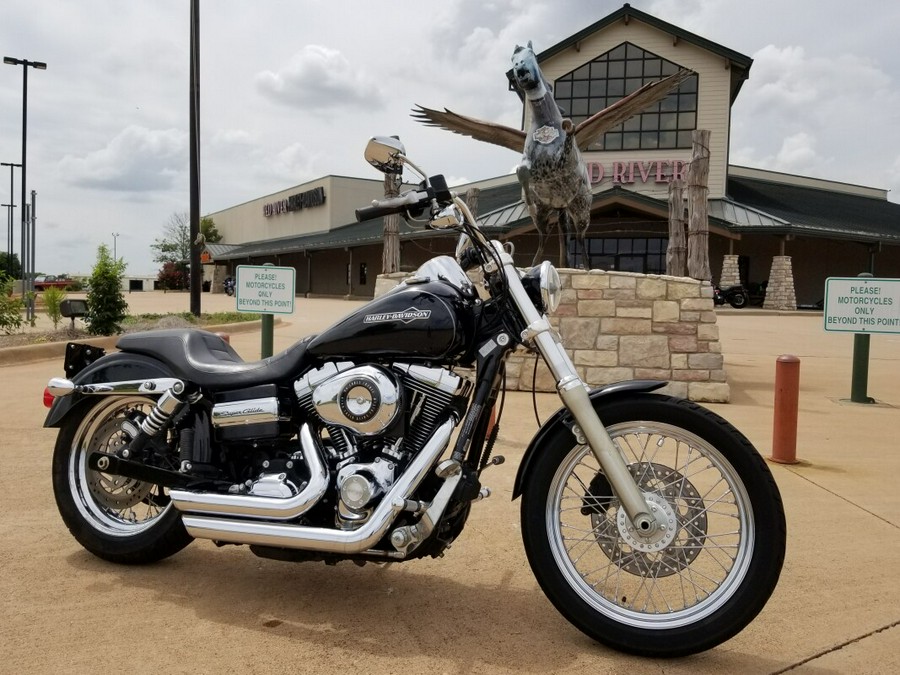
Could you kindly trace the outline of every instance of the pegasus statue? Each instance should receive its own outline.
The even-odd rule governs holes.
[[[565,259],[564,237],[567,231],[574,235],[584,268],[588,265],[584,237],[590,222],[592,195],[588,173],[581,153],[606,132],[664,98],[692,73],[684,69],[659,81],[650,83],[576,125],[562,113],[553,96],[551,86],[539,68],[530,40],[526,47],[516,45],[512,58],[512,74],[517,85],[524,94],[531,108],[531,120],[528,132],[458,114],[446,109],[439,111],[419,106],[413,109],[413,117],[426,125],[438,127],[482,141],[523,152],[522,160],[517,169],[517,176],[522,188],[524,201],[538,233],[538,245],[533,264],[538,264],[543,256],[544,238],[553,215],[557,215],[560,240],[560,263]]]

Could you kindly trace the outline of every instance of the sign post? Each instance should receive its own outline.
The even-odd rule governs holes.
[[[262,314],[261,358],[269,358],[273,353],[274,314],[292,314],[294,310],[295,284],[296,270],[292,267],[277,267],[267,264],[262,266],[241,265],[236,268],[235,294],[237,311],[258,313]]]
[[[874,399],[867,395],[870,333],[887,333],[900,334],[900,279],[888,278],[874,278],[870,273],[863,273],[856,277],[829,277],[826,281],[825,297],[824,326],[826,331],[854,333],[853,369],[851,383],[851,401],[859,403],[873,403]]]

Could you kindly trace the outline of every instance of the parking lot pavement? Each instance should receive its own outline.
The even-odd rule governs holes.
[[[305,672],[336,672],[363,667],[370,673],[423,672],[478,673],[636,672],[717,673],[833,672],[900,673],[900,528],[896,481],[900,468],[896,431],[900,425],[900,336],[872,336],[868,393],[880,402],[875,405],[848,404],[852,337],[822,331],[821,314],[722,314],[718,322],[733,403],[709,406],[739,427],[765,456],[771,453],[775,357],[788,352],[801,357],[797,465],[770,464],[783,495],[788,521],[788,551],[779,585],[766,608],[746,630],[721,647],[687,659],[658,662],[623,656],[594,644],[563,620],[534,583],[520,543],[517,502],[509,501],[519,457],[537,428],[528,392],[509,393],[496,451],[508,460],[483,476],[495,495],[474,507],[467,529],[444,558],[389,566],[291,564],[255,558],[243,547],[218,548],[201,541],[161,564],[138,568],[109,565],[89,555],[70,537],[57,514],[50,487],[49,464],[55,433],[42,427],[41,393],[48,377],[61,374],[61,361],[0,367],[0,537],[0,604],[3,617],[0,669],[10,673],[95,672],[122,663],[132,672],[267,672],[288,668]],[[276,327],[275,350],[328,325],[355,305],[338,301],[297,299],[297,311]],[[247,360],[259,355],[258,333],[233,335],[232,343]],[[164,307],[174,299],[132,293],[134,307]],[[557,397],[543,393],[536,398],[543,420],[559,405]]]

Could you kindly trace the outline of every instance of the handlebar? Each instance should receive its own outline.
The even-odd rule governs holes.
[[[355,210],[357,222],[395,214],[402,214],[411,210],[415,211],[424,208],[431,201],[427,191],[418,191],[412,190],[399,197],[381,200],[373,200],[372,205]]]

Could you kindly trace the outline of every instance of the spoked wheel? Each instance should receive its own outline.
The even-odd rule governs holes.
[[[155,402],[150,397],[103,397],[82,417],[73,415],[63,423],[58,436],[53,459],[53,484],[58,510],[73,536],[88,550],[99,557],[115,562],[128,563],[145,563],[162,559],[184,548],[191,540],[165,489],[158,485],[90,469],[87,464],[89,455],[96,451],[114,453],[133,438],[141,421],[153,408]]]
[[[738,633],[760,611],[776,585],[784,555],[786,532],[780,496],[767,467],[748,441],[721,417],[690,402],[654,395],[622,398],[600,408],[599,413],[655,517],[664,525],[647,537],[636,532],[589,447],[577,444],[568,429],[550,440],[529,471],[522,506],[524,544],[532,569],[551,601],[573,624],[592,637],[618,649],[643,655],[676,656],[708,649]]]

